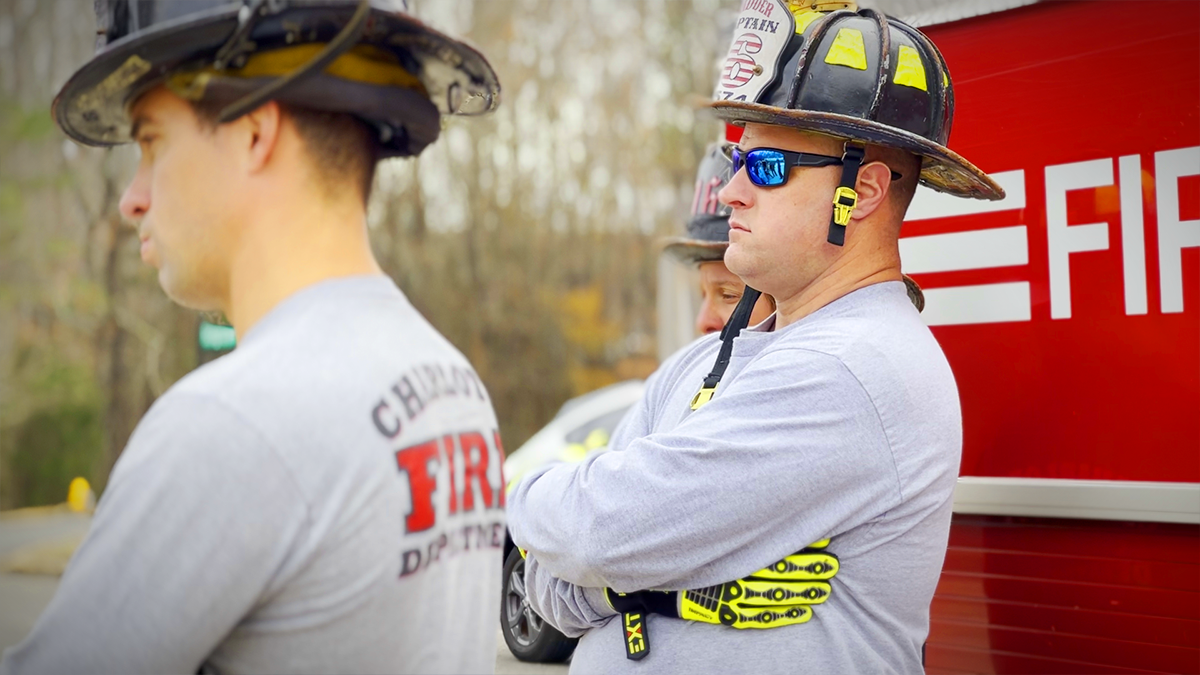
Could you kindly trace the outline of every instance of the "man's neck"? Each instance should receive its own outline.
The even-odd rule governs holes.
[[[825,306],[861,288],[886,281],[901,281],[902,277],[898,252],[893,244],[889,246],[872,246],[863,241],[854,249],[848,250],[813,281],[791,293],[775,296],[777,304],[775,331],[796,322]]]
[[[260,320],[280,303],[300,290],[330,279],[383,274],[371,252],[366,231],[364,209],[359,204],[315,205],[309,200],[298,200],[305,208],[275,208],[263,216],[264,221],[248,228],[231,267],[227,315],[234,327],[239,341]]]

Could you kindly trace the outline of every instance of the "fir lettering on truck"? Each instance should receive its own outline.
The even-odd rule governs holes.
[[[920,187],[904,222],[947,219],[957,227],[939,227],[940,233],[900,237],[899,248],[905,271],[911,274],[955,273],[1024,268],[1026,280],[1011,280],[1009,272],[996,273],[996,282],[925,286],[926,308],[921,317],[929,326],[1072,320],[1073,288],[1085,288],[1096,279],[1081,279],[1072,272],[1072,260],[1083,254],[1109,255],[1123,284],[1125,316],[1183,313],[1183,249],[1200,247],[1200,221],[1189,216],[1181,205],[1181,194],[1186,202],[1189,178],[1192,204],[1196,195],[1194,178],[1200,174],[1200,147],[1193,146],[1046,166],[1031,171],[1021,169],[993,174],[993,178],[1006,189],[1007,198],[994,202],[967,202]],[[1084,218],[1071,210],[1069,195],[1081,195],[1104,207],[1101,223],[1096,215]],[[1048,316],[1034,314],[1034,297],[1048,297]],[[1147,249],[1147,231],[1154,228],[1158,246]],[[1157,279],[1147,274],[1147,259],[1157,262]],[[1149,290],[1158,290],[1158,307],[1149,303]],[[1047,274],[1033,274],[1031,266],[1041,267]]]

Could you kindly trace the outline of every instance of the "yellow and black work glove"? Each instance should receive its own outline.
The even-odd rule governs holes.
[[[812,619],[812,605],[824,603],[832,592],[829,582],[840,570],[837,556],[825,550],[830,540],[824,539],[742,579],[705,588],[680,591],[640,591],[622,594],[606,588],[606,597],[611,607],[622,615],[627,659],[639,660],[649,653],[649,644],[645,618],[650,613],[687,620],[729,626],[735,628],[771,628],[804,623]]]

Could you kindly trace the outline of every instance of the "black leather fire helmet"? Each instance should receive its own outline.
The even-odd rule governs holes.
[[[868,144],[898,148],[922,157],[921,184],[956,196],[995,200],[1004,198],[1003,189],[977,167],[947,147],[954,111],[953,85],[943,56],[928,38],[913,27],[871,9],[856,10],[854,3],[823,0],[745,0],[734,30],[734,38],[719,78],[713,106],[718,117],[737,126],[750,122],[778,125],[821,133],[848,140],[847,149],[861,161],[861,145]],[[857,197],[847,194],[841,204],[845,221]],[[856,157],[849,156],[850,161],[856,178]],[[831,226],[831,243],[839,243]]]
[[[713,143],[708,146],[704,157],[699,166],[690,216],[685,225],[685,235],[667,238],[664,242],[664,252],[684,262],[695,264],[712,261],[722,261],[728,242],[730,209],[718,202],[717,195],[728,182],[731,172],[731,162],[728,155],[728,143]]]
[[[53,117],[67,135],[85,145],[108,146],[131,142],[128,106],[149,89],[162,83],[184,98],[220,106],[219,122],[230,121],[271,99],[312,109],[353,114],[378,130],[382,157],[415,155],[438,138],[441,114],[475,115],[492,111],[499,103],[500,86],[496,74],[480,52],[427,26],[407,13],[405,0],[94,0],[98,23],[97,54],[67,81],[53,103]]]

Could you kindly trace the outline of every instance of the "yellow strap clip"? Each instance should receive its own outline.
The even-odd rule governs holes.
[[[691,408],[693,411],[698,409],[710,401],[715,394],[715,387],[702,387],[693,398],[691,404]]]
[[[835,224],[845,227],[849,224],[853,212],[856,207],[858,199],[857,193],[853,188],[841,186],[836,189],[833,199],[834,212],[833,217]]]

